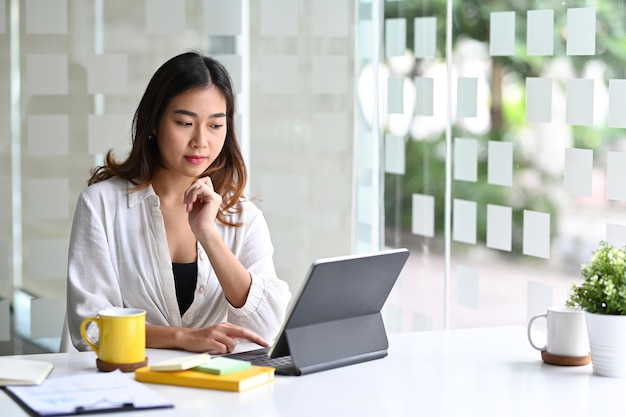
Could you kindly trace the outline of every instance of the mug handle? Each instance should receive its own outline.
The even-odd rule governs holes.
[[[537,319],[542,317],[547,319],[547,313],[543,313],[535,316],[531,318],[527,326],[527,337],[529,342],[534,349],[541,351],[546,351],[547,344],[542,347],[538,347],[533,341],[531,335],[531,330],[533,322]]]
[[[83,339],[92,350],[99,356],[99,347],[92,342],[89,338],[86,333],[86,328],[89,323],[92,322],[96,323],[97,326],[98,324],[98,318],[96,317],[87,317],[81,322],[80,329],[80,333]]]

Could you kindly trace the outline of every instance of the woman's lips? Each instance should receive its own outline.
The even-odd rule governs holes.
[[[203,163],[206,159],[206,157],[202,156],[186,156],[185,158],[191,163],[195,165],[198,165]]]

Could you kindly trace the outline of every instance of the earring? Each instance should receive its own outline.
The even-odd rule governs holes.
[[[151,133],[150,135],[149,133],[148,140],[151,141],[156,139],[156,135],[154,133]]]

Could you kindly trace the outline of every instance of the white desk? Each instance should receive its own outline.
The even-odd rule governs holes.
[[[626,416],[626,380],[593,376],[591,365],[579,367],[560,367],[543,364],[539,352],[529,347],[524,326],[398,334],[390,335],[389,356],[383,359],[301,377],[276,377],[276,382],[242,393],[238,393],[150,384],[151,388],[169,398],[176,406],[172,409],[127,412],[127,416],[229,416],[284,416],[288,417],[317,416],[363,417],[368,416],[498,416]],[[56,366],[49,378],[65,375],[95,372],[95,354],[83,353],[30,355],[26,358],[50,361]],[[0,395],[0,415],[4,417],[28,415],[2,391]],[[178,351],[157,350],[149,349],[148,356],[152,362],[184,354]]]

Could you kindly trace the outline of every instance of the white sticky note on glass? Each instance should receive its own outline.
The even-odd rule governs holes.
[[[544,10],[528,10],[527,15],[527,55],[532,56],[552,56],[554,53],[554,10],[550,9]]]
[[[347,57],[341,56],[335,56],[322,55],[313,57],[311,69],[311,76],[312,80],[311,90],[313,94],[347,94],[349,82],[348,77],[350,69]]]
[[[456,114],[458,118],[467,117],[476,117],[477,113],[477,88],[478,82],[477,78],[471,78],[459,77],[457,80],[457,103]]]
[[[406,19],[402,18],[385,19],[385,57],[404,56],[406,49]]]
[[[357,159],[361,172],[365,172],[369,170],[373,169],[373,156],[370,150],[373,149],[374,143],[375,142],[374,137],[373,131],[364,129],[358,129],[357,136]]]
[[[66,54],[28,54],[26,57],[26,91],[32,95],[64,95],[68,93],[68,59]]]
[[[57,156],[69,154],[69,115],[29,115],[27,118],[27,134],[28,154],[32,156]]]
[[[358,47],[358,55],[360,58],[368,60],[372,58],[373,54],[373,44],[374,46],[373,37],[373,25],[371,20],[362,20],[358,22],[358,37],[357,41]]]
[[[487,228],[486,247],[510,252],[512,248],[512,208],[510,207],[487,204]]]
[[[567,8],[567,25],[566,54],[571,55],[586,56],[595,55],[596,33],[596,7],[588,7],[586,8]]]
[[[345,23],[349,21],[349,16],[350,4],[349,0],[316,0],[311,3],[311,16],[310,20],[312,35],[322,37],[344,37],[348,36],[348,31],[349,25]]]
[[[10,313],[10,300],[4,299],[6,300],[0,300],[0,340],[2,342],[11,340],[11,324],[12,316]]]
[[[105,55],[93,55],[88,58],[87,90],[89,94],[126,94],[128,89],[128,56],[124,54],[109,54]]]
[[[30,317],[31,330],[30,337],[34,339],[48,337],[60,337],[65,317],[66,306],[67,304],[65,298],[36,298],[31,300]]]
[[[385,171],[386,173],[402,175],[405,173],[405,137],[389,135],[385,135]]]
[[[372,187],[362,185],[357,187],[357,204],[356,217],[357,223],[368,225],[372,224],[374,210],[373,209],[373,205],[375,201],[378,201],[378,196],[375,196]]]
[[[414,21],[414,54],[416,58],[432,58],[436,56],[436,17],[417,17]]]
[[[231,0],[227,1],[219,0],[204,0],[204,17],[206,33],[212,36],[234,36],[242,34],[242,0]]]
[[[416,94],[415,111],[415,115],[428,116],[434,116],[434,80],[431,78],[421,77],[417,77],[414,79]]]
[[[56,238],[49,239],[33,239],[29,241],[28,246],[27,270],[30,278],[35,279],[64,279],[67,274],[67,256],[69,245],[68,239]]]
[[[183,33],[186,25],[186,0],[146,0],[145,9],[146,19],[146,33],[150,35],[152,34],[161,35],[171,35]]]
[[[404,100],[404,95],[403,93],[405,78],[400,76],[392,76],[388,78],[388,106],[387,110],[388,114],[403,114],[404,110],[403,104]]]
[[[476,243],[477,206],[476,202],[458,199],[454,199],[453,204],[453,241],[462,242],[472,244]]]
[[[312,136],[315,148],[321,151],[346,151],[352,148],[350,118],[348,114],[339,112],[335,113],[321,113],[313,113],[312,118]]]
[[[528,210],[524,210],[523,217],[523,254],[538,257],[550,259],[550,214],[546,213]]]
[[[9,220],[11,217],[11,191],[11,187],[9,178],[0,177],[0,196],[4,196],[0,200],[0,221]]]
[[[506,12],[492,12],[490,15],[490,56],[510,56],[514,55],[515,49],[515,12],[511,11]]]
[[[433,330],[433,317],[429,315],[425,314],[417,313],[413,313],[411,323],[412,327],[411,327],[410,331],[429,331]]]
[[[298,7],[299,2],[291,0],[260,0],[260,32],[261,36],[294,36],[298,35],[298,18],[299,14]]]
[[[67,0],[25,0],[25,14],[26,34],[67,34],[68,10]],[[2,8],[4,11],[4,2],[2,2]]]
[[[574,125],[593,126],[594,92],[594,79],[568,79],[566,82],[566,123]]]
[[[229,73],[231,77],[235,90],[238,93],[242,91],[242,57],[238,55],[216,55],[215,58],[221,63],[222,63]]]
[[[476,182],[477,180],[477,166],[478,144],[476,139],[455,138],[454,143],[454,180]]]
[[[105,153],[109,150],[118,146],[122,143],[129,142],[130,138],[130,129],[131,121],[127,115],[106,114],[104,115],[88,115],[88,150],[89,154],[93,155],[101,153]]]
[[[478,308],[479,304],[479,272],[477,269],[461,265],[457,265],[456,269],[457,285],[457,303],[460,305],[472,308]]]
[[[488,148],[488,183],[494,185],[509,186],[513,186],[513,145],[511,142],[489,141]]]
[[[607,223],[605,233],[606,235],[605,240],[610,244],[618,248],[622,248],[626,246],[626,225]]]
[[[626,152],[613,152],[609,151],[607,154],[607,198],[610,200],[626,201]]]
[[[273,214],[280,215],[285,215],[288,210],[288,204],[291,198],[301,202],[310,201],[310,192],[311,188],[307,177],[296,172],[290,173],[290,175],[284,175],[284,171],[278,169],[271,174],[266,174],[261,177],[261,194],[263,197],[263,209]],[[310,206],[303,204],[296,207],[300,210],[308,210],[309,214],[315,212]]]
[[[261,84],[261,92],[264,94],[276,94],[289,95],[298,93],[298,60],[297,56],[287,55],[263,55],[261,58],[260,71],[263,81]]]
[[[412,224],[411,229],[413,234],[428,237],[434,237],[435,227],[435,201],[433,196],[418,194],[412,194]]]
[[[529,280],[527,283],[527,297],[526,301],[527,305],[527,320],[538,314],[543,314],[546,312],[547,308],[553,305],[553,290],[551,285]],[[545,328],[546,320],[536,320],[535,325],[538,329]]]
[[[535,123],[550,123],[552,120],[552,90],[553,80],[549,78],[538,78],[530,77],[526,79],[526,118],[528,122]]]
[[[31,179],[26,181],[28,200],[27,199],[28,216],[32,219],[69,219],[69,178],[46,178],[44,179]]]
[[[566,193],[575,195],[592,196],[592,182],[593,160],[593,150],[589,149],[565,148],[565,155],[564,178],[564,188]]]
[[[6,240],[0,240],[0,282],[8,281],[9,275],[9,242]]]
[[[0,34],[2,34],[6,33],[6,27],[7,27],[6,23],[7,19],[6,10],[6,0],[0,0]]]
[[[614,128],[626,128],[626,80],[622,79],[609,79],[609,105],[608,126]]]

